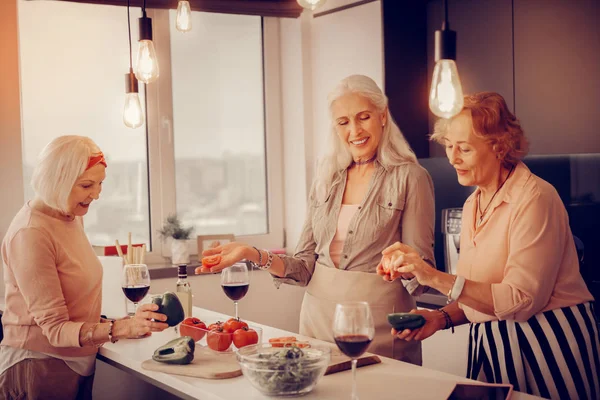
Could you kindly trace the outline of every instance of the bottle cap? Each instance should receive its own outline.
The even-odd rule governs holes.
[[[187,276],[187,265],[185,264],[183,264],[178,266],[178,275],[181,276]]]

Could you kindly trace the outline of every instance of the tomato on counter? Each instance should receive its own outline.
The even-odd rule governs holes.
[[[235,318],[231,318],[223,324],[223,331],[226,332],[230,333],[234,333],[238,330],[244,328],[248,328],[248,324],[245,322]]]
[[[217,351],[223,351],[228,350],[232,342],[232,333],[224,332],[222,326],[220,326],[209,330],[207,337],[207,344],[210,349]]]
[[[259,339],[258,334],[254,329],[251,329],[246,326],[246,327],[236,330],[233,334],[233,343],[238,349],[248,345],[257,344]]]
[[[181,336],[188,336],[192,337],[195,342],[199,341],[204,337],[207,331],[207,327],[205,323],[199,319],[195,317],[189,317],[184,319],[179,328]]]

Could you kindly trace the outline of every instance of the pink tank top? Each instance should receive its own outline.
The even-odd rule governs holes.
[[[330,256],[336,268],[338,268],[344,245],[347,235],[349,224],[352,218],[357,211],[360,204],[346,205],[342,204],[339,215],[336,233],[330,245]]]

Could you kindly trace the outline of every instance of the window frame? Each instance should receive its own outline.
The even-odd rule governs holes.
[[[168,259],[171,255],[170,240],[162,241],[157,232],[168,216],[176,211],[175,163],[173,123],[173,110],[170,49],[169,14],[168,10],[148,10],[148,16],[153,19],[153,38],[161,71],[159,79],[154,83],[146,85],[146,117],[150,211],[150,240],[151,248],[146,257],[147,264],[160,264],[171,263]],[[264,121],[267,204],[267,234],[236,236],[236,240],[261,248],[284,248],[284,225],[282,137],[281,98],[279,19],[274,17],[262,17],[263,83]],[[198,255],[197,242],[195,237],[187,242],[191,255]]]

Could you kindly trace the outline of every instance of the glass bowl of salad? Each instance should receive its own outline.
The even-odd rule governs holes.
[[[330,361],[331,349],[325,346],[314,346],[301,348],[293,345],[286,347],[274,347],[270,344],[259,344],[242,347],[236,353],[243,374],[255,388],[264,394],[272,396],[293,396],[305,394],[313,390],[318,381],[325,373]]]

